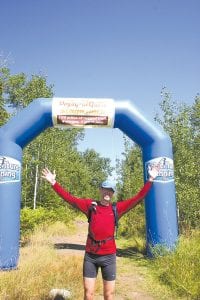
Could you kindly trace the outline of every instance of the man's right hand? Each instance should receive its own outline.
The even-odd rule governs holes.
[[[47,168],[44,168],[42,171],[42,175],[41,177],[45,179],[52,185],[54,185],[56,182],[55,177],[56,179],[56,176],[55,169],[53,173]]]

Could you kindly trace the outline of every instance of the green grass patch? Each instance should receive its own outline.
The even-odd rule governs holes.
[[[137,268],[137,273],[141,273],[147,280],[143,286],[144,290],[146,285],[147,288],[154,296],[159,295],[158,299],[200,299],[200,231],[193,231],[189,236],[181,236],[176,248],[173,252],[161,251],[157,251],[158,254],[162,253],[163,255],[157,255],[152,259],[147,258],[144,254],[145,252],[145,243],[144,239],[139,237],[128,239],[120,238],[117,242],[119,256],[124,258],[121,263],[119,272],[128,272],[129,268]]]
[[[159,280],[163,283],[168,286],[178,294],[176,295],[188,297],[186,299],[200,299],[200,231],[194,231],[188,236],[181,236],[179,242],[175,251],[174,252],[164,256],[157,256],[157,258],[153,260],[152,269]]]

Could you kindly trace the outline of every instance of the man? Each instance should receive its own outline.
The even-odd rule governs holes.
[[[111,200],[115,191],[115,185],[109,181],[104,181],[100,187],[100,201],[96,202],[92,199],[84,199],[73,196],[56,182],[56,177],[55,170],[52,174],[46,167],[42,172],[42,177],[48,181],[52,186],[55,192],[63,198],[67,202],[81,211],[88,217],[91,212],[91,206],[93,209],[89,224],[83,267],[84,299],[85,300],[94,300],[95,283],[99,267],[101,268],[103,283],[104,300],[113,300],[114,298],[116,271],[116,245],[114,236],[115,228],[114,215],[111,203]],[[153,180],[157,177],[158,171],[156,167],[148,170],[149,176],[148,180],[138,194],[131,198],[123,201],[117,202],[116,206],[118,217],[119,219],[127,212],[139,203],[146,196],[152,185]]]

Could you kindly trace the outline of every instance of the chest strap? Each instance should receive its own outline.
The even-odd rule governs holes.
[[[97,246],[101,246],[101,245],[106,243],[107,241],[115,239],[114,238],[114,236],[106,238],[107,239],[99,240],[95,240],[93,237],[90,233],[88,233],[88,237],[92,240],[93,243],[99,245]]]

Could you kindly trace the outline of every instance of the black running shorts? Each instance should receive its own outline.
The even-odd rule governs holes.
[[[99,267],[101,268],[102,278],[107,281],[110,281],[115,280],[116,276],[116,254],[102,255],[93,254],[89,253],[85,253],[85,255],[83,265],[83,276],[85,277],[92,278],[96,278],[97,276]]]

